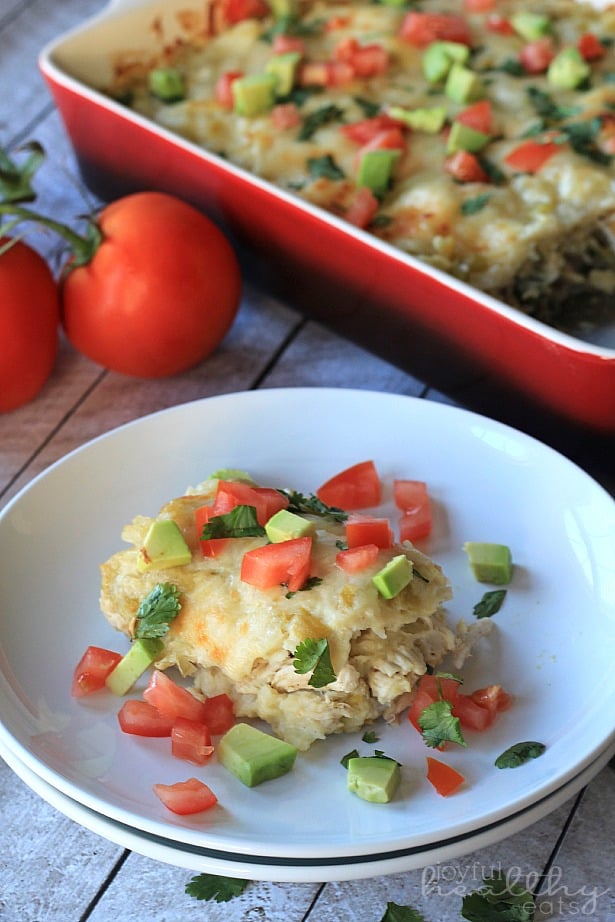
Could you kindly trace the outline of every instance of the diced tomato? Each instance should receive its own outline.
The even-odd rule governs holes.
[[[404,511],[412,509],[428,500],[428,491],[426,482],[418,480],[408,479],[394,479],[393,486],[393,494],[394,502],[398,509]]]
[[[195,778],[191,778],[186,781],[168,785],[160,783],[153,785],[153,791],[170,811],[179,815],[189,815],[205,811],[216,805],[218,801],[216,796],[210,788],[203,782]]]
[[[453,793],[463,784],[465,780],[464,776],[450,766],[432,757],[427,757],[427,778],[440,796],[448,796]]]
[[[83,697],[103,689],[108,676],[122,658],[122,654],[95,646],[88,646],[74,670],[71,691],[72,697]]]
[[[552,40],[549,36],[545,36],[530,42],[524,45],[519,54],[519,59],[525,71],[529,74],[538,74],[545,73],[555,56],[555,48]]]
[[[468,12],[487,12],[494,9],[496,6],[496,0],[464,0],[464,9]]]
[[[340,472],[325,482],[316,492],[319,499],[327,505],[350,511],[379,505],[381,500],[382,488],[380,479],[373,461],[369,460],[354,465]]]
[[[601,129],[597,141],[599,147],[604,153],[611,154],[615,154],[615,115],[604,115],[602,118]]]
[[[435,41],[439,40],[455,42],[467,45],[471,45],[471,35],[468,23],[463,17],[453,14],[410,11],[406,15],[402,23],[399,34],[402,39],[420,47],[425,47]]]
[[[578,38],[577,47],[583,58],[587,61],[597,60],[603,57],[606,53],[606,47],[594,33],[585,33]]]
[[[355,516],[347,518],[345,529],[347,548],[353,548],[374,543],[378,548],[390,548],[393,543],[393,533],[388,519],[384,517]]]
[[[214,752],[214,748],[211,744],[211,735],[209,727],[202,723],[184,718],[176,718],[171,731],[171,750],[174,757],[200,765],[205,764]]]
[[[363,186],[356,189],[353,199],[344,214],[344,218],[352,225],[361,228],[367,228],[371,223],[379,207],[379,201],[371,190],[367,186]]]
[[[303,55],[305,52],[305,41],[300,37],[279,33],[274,36],[273,43],[273,52],[276,54],[281,54],[293,52],[297,52]]]
[[[492,14],[486,18],[486,23],[485,23],[487,30],[497,34],[508,35],[513,35],[515,31],[513,26],[509,19],[498,14]]]
[[[481,732],[487,729],[493,722],[493,718],[487,709],[481,706],[474,701],[470,695],[460,693],[456,701],[453,706],[452,712],[453,716],[458,717],[460,721],[462,728]]]
[[[478,689],[471,693],[471,697],[474,702],[486,709],[493,719],[499,713],[511,707],[513,700],[512,695],[506,692],[500,685],[493,684],[488,686]]]
[[[407,716],[412,725],[420,732],[419,716],[425,708],[439,700],[447,700],[453,706],[459,697],[459,682],[454,679],[424,674],[417,685]]]
[[[244,72],[238,71],[229,71],[221,74],[215,83],[214,94],[215,100],[221,105],[230,110],[234,108],[234,98],[232,88],[234,81],[242,77]]]
[[[271,111],[271,119],[276,129],[283,131],[297,127],[301,124],[302,120],[301,114],[296,104],[291,102],[275,105]]]
[[[454,178],[461,182],[489,182],[489,177],[474,154],[468,151],[461,150],[456,152],[446,159],[444,166],[446,171],[451,174]]]
[[[204,702],[196,697],[187,689],[180,686],[171,679],[166,673],[159,669],[154,669],[147,686],[143,693],[144,700],[152,705],[164,716],[174,719],[181,717],[205,723],[205,711]]]
[[[232,700],[228,695],[222,693],[205,699],[204,704],[204,720],[213,736],[220,735],[224,733],[232,727],[235,721],[234,706]]]
[[[431,504],[428,502],[411,510],[407,510],[400,516],[398,525],[399,529],[399,540],[412,542],[429,536],[432,529],[432,519]]]
[[[361,145],[366,144],[382,132],[394,128],[401,129],[401,123],[385,113],[379,115],[342,125],[341,128],[342,133],[351,140]]]
[[[146,737],[170,737],[174,722],[174,718],[162,715],[154,706],[140,699],[127,699],[122,705],[118,713],[118,720],[123,733]]]
[[[389,65],[389,57],[385,48],[376,43],[362,45],[354,38],[348,37],[341,40],[334,49],[333,56],[336,60],[349,64],[357,77],[369,77],[386,73]]]
[[[272,515],[288,506],[289,499],[274,488],[255,487],[239,482],[220,480],[218,484],[216,496],[213,507],[215,515],[222,515],[231,511],[239,505],[251,506],[255,508],[257,520],[261,526],[264,526]]]
[[[504,158],[504,162],[513,169],[520,172],[531,173],[537,173],[545,163],[553,156],[561,150],[561,145],[553,142],[546,142],[542,143],[534,140],[528,140],[523,142],[515,148]]]
[[[204,528],[211,518],[216,515],[212,505],[204,505],[196,509],[194,515],[196,532],[199,539],[202,555],[206,557],[217,557],[226,547],[230,539],[225,538],[203,539],[201,537]]]
[[[455,116],[455,121],[459,122],[475,130],[488,135],[493,133],[493,114],[491,102],[485,99],[472,104],[463,110]]]
[[[353,69],[346,61],[307,61],[299,68],[298,81],[301,86],[343,86],[355,80],[355,73]]]
[[[353,573],[358,572],[374,564],[378,558],[379,548],[376,544],[368,544],[339,551],[336,556],[336,565],[341,569],[348,573]]]
[[[232,25],[247,19],[258,19],[266,17],[270,11],[269,5],[263,0],[222,0],[222,13],[224,21],[228,24]]]
[[[350,16],[334,15],[328,18],[325,22],[324,27],[326,31],[333,31],[344,28],[350,24]]]
[[[262,546],[246,552],[242,560],[240,575],[241,580],[260,589],[268,589],[284,584],[290,592],[299,591],[309,577],[311,562],[312,538],[308,536]]]
[[[399,127],[391,127],[382,130],[371,138],[369,141],[360,147],[356,155],[356,161],[357,167],[365,154],[371,151],[378,150],[398,150],[403,151],[406,146],[406,142],[404,133]]]

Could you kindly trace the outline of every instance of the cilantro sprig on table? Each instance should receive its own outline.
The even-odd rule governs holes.
[[[337,679],[332,666],[328,641],[325,637],[317,640],[308,638],[300,643],[295,650],[293,660],[294,669],[297,674],[305,674],[312,672],[308,684],[315,688],[320,688],[332,683]]]
[[[193,877],[186,885],[185,893],[199,900],[214,900],[218,902],[226,902],[239,895],[245,890],[250,881],[206,873],[202,873]]]
[[[535,900],[531,893],[520,885],[510,881],[505,873],[499,870],[493,872],[492,876],[483,879],[484,887],[480,890],[468,894],[463,898],[461,914],[469,922],[533,922],[535,911]]]
[[[156,584],[150,592],[142,600],[137,611],[133,634],[134,638],[145,639],[153,639],[162,637],[168,632],[170,623],[177,615],[182,607],[179,598],[181,593],[177,586],[167,582]]]

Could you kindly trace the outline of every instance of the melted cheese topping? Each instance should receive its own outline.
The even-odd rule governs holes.
[[[208,482],[193,493],[174,499],[163,507],[158,518],[172,518],[180,528],[192,552],[192,561],[187,565],[142,573],[137,566],[140,549],[153,519],[141,516],[125,527],[122,537],[133,546],[114,555],[101,566],[101,609],[113,627],[130,635],[140,602],[157,583],[170,582],[180,589],[181,610],[170,626],[159,668],[177,666],[184,676],[192,676],[197,690],[209,695],[225,692],[233,698],[237,715],[260,718],[269,722],[278,734],[301,749],[331,733],[357,729],[382,715],[391,721],[408,702],[409,693],[422,674],[456,649],[457,638],[446,622],[441,605],[451,597],[450,586],[440,567],[408,543],[380,551],[376,564],[355,574],[347,574],[334,563],[343,528],[328,518],[314,517],[316,528],[313,544],[311,574],[321,582],[289,596],[284,585],[262,591],[240,579],[241,559],[247,550],[267,543],[265,537],[230,539],[224,551],[215,558],[202,556],[194,522],[194,510],[213,501],[216,482]],[[327,638],[336,681],[320,689],[308,685],[310,676],[296,673],[292,661],[297,646],[307,639]],[[413,580],[396,596],[388,601],[379,594],[370,577],[395,555],[405,553],[416,571]]]

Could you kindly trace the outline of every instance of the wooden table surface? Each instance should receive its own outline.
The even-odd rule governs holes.
[[[590,917],[602,922],[615,921],[615,766],[606,765],[587,787],[534,825],[493,846],[436,867],[363,880],[320,883],[251,882],[242,895],[226,903],[198,902],[183,891],[193,872],[130,851],[87,830],[49,805],[0,759],[0,919],[4,922],[102,922],[211,920],[286,922],[380,922],[389,901],[416,909],[429,922],[460,920],[461,891],[479,888],[483,875],[494,869],[511,869],[538,888],[538,920]],[[207,396],[253,389],[298,386],[359,387],[455,404],[456,395],[438,393],[415,378],[304,317],[292,304],[282,303],[248,281],[236,323],[216,353],[193,370],[173,378],[154,381],[131,380],[96,366],[62,341],[56,367],[46,387],[33,402],[0,418],[0,504],[4,505],[35,476],[77,446],[121,424],[148,413]],[[40,209],[70,222],[94,203],[81,183],[64,130],[36,67],[37,53],[44,43],[104,7],[101,0],[0,0],[0,143],[9,150],[33,138],[42,143],[48,155],[37,181]],[[548,430],[551,443],[613,489],[613,455],[565,432]],[[31,241],[54,265],[58,259],[56,240],[39,233]]]

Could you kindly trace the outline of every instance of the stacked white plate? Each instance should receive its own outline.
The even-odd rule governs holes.
[[[364,877],[420,867],[494,843],[546,815],[584,786],[615,752],[615,676],[612,665],[615,618],[615,501],[593,479],[554,450],[500,423],[452,407],[402,396],[338,389],[278,389],[211,398],[146,417],[81,447],[33,481],[0,514],[0,753],[22,779],[59,810],[95,832],[135,851],[181,866],[252,879],[319,881]],[[89,643],[122,651],[127,642],[109,627],[99,610],[99,564],[121,547],[120,529],[137,514],[155,515],[162,504],[223,466],[245,469],[263,484],[311,492],[339,469],[372,458],[386,487],[381,511],[396,519],[391,490],[394,477],[426,480],[434,507],[434,530],[420,547],[442,565],[455,593],[446,610],[452,623],[473,620],[473,608],[486,588],[473,579],[462,546],[466,540],[498,541],[511,547],[515,567],[504,605],[463,672],[467,690],[497,682],[515,696],[514,706],[485,734],[467,734],[468,748],[449,749],[440,756],[464,774],[467,783],[452,797],[439,797],[425,778],[425,756],[432,753],[405,719],[395,726],[377,725],[378,743],[367,745],[359,734],[329,738],[300,755],[290,775],[248,790],[214,761],[201,769],[171,757],[169,742],[122,735],[117,722],[118,701],[104,692],[78,701],[69,694],[74,666]],[[369,755],[376,746],[403,764],[399,795],[388,805],[368,804],[347,791],[341,757],[354,748]],[[218,794],[219,805],[206,813],[184,818],[168,813],[151,790],[154,783],[180,781],[197,774]],[[545,743],[545,754],[518,769],[498,770],[493,761],[506,747],[526,739]]]

